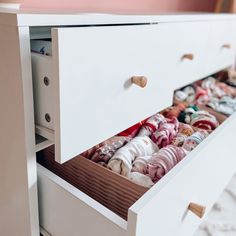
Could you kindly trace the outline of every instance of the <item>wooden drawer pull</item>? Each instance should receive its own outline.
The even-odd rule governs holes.
[[[229,44],[224,44],[223,43],[222,48],[229,49],[231,48],[231,45]]]
[[[195,203],[191,202],[188,207],[188,211],[189,210],[199,217],[200,218],[202,218],[204,216],[206,207],[205,207],[201,205],[199,205]]]
[[[147,78],[144,76],[134,76],[132,77],[131,78],[131,82],[136,85],[142,88],[144,88],[147,84]]]
[[[186,54],[184,54],[181,58],[181,60],[185,60],[185,59],[189,60],[193,60],[194,58],[194,54],[190,53]]]

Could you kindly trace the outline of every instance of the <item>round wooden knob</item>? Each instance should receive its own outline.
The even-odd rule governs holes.
[[[186,54],[184,54],[181,58],[181,60],[185,60],[185,59],[189,60],[193,60],[194,58],[194,54],[190,53]]]
[[[188,207],[188,211],[189,210],[199,217],[200,218],[202,218],[203,217],[205,213],[206,207],[203,206],[195,203],[191,202]]]
[[[131,82],[136,85],[142,88],[144,88],[147,84],[147,78],[144,76],[134,76],[132,77],[131,78]]]
[[[134,85],[135,84],[140,87],[143,88],[147,85],[147,78],[144,76],[133,76],[132,78],[131,76],[131,81]]]
[[[224,44],[223,43],[222,48],[229,49],[231,48],[231,45],[229,44]]]

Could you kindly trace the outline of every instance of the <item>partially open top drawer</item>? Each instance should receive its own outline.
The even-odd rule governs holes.
[[[85,150],[125,129],[171,104],[173,91],[170,81],[171,77],[166,66],[175,61],[175,57],[167,57],[174,51],[174,44],[169,45],[171,38],[172,32],[171,27],[157,24],[147,25],[113,26],[66,28],[57,28],[52,30],[52,56],[48,56],[32,53],[36,116],[36,122],[39,132],[54,130],[54,135],[57,161],[63,163]],[[141,76],[141,82],[147,82],[144,89],[131,81],[132,76]],[[47,138],[52,138],[49,134]],[[168,46],[163,49],[164,45]]]
[[[218,56],[217,62],[211,58],[216,58],[215,54],[219,49],[215,46],[208,50],[207,38],[210,28],[214,32],[218,30],[207,22],[199,22],[175,23],[174,26],[170,23],[129,25],[97,26],[65,28],[52,28],[52,39],[50,43],[52,48],[52,56],[48,56],[32,53],[32,62],[34,85],[36,122],[39,133],[55,142],[56,154],[56,160],[62,163],[108,138],[163,109],[171,105],[173,92],[178,86],[183,86],[225,67],[231,66],[234,62],[232,55],[234,48],[233,40],[224,39],[220,44],[231,42],[232,47],[227,54]],[[141,79],[141,84],[131,79],[134,75],[137,80]],[[201,40],[195,39],[201,34]]]

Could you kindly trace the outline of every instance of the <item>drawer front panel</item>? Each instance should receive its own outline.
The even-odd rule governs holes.
[[[136,236],[151,235],[155,232],[156,235],[173,236],[192,235],[201,222],[200,218],[188,210],[188,206],[191,202],[206,206],[206,213],[208,212],[236,170],[236,163],[234,147],[234,139],[231,131],[236,129],[236,113],[229,118],[172,170],[166,175],[153,187],[147,192],[129,209],[128,220],[127,222],[103,206],[43,167],[38,165],[39,189],[40,213],[40,222],[43,227],[55,236],[66,235],[75,235],[79,232],[86,236],[105,236],[103,235]],[[86,221],[92,223],[93,227],[88,229]],[[227,145],[224,144],[227,139]]]
[[[80,235],[87,236],[126,236],[127,222],[110,211],[77,189],[47,170],[38,164],[38,179],[39,199],[40,225],[53,236],[76,236]]]
[[[146,235],[150,235],[154,232],[158,235],[172,236],[173,235],[179,236],[186,235],[191,235],[197,228],[201,221],[198,217],[191,212],[187,210],[189,204],[192,202],[205,206],[208,212],[236,170],[236,161],[234,148],[235,143],[232,131],[236,129],[236,113],[229,118],[195,149],[155,186],[151,189],[137,202],[131,207],[129,217],[136,222],[136,227],[130,227],[130,235],[141,236]]]
[[[186,22],[184,23],[176,24],[175,28],[176,30],[175,42],[176,46],[174,53],[177,58],[174,69],[175,73],[173,78],[176,88],[179,88],[199,79],[201,79],[210,74],[212,72],[206,69],[206,63],[208,63],[206,56],[207,56],[207,43],[209,28],[209,22]]]
[[[207,64],[208,68],[208,70],[215,72],[216,72],[227,67],[234,65],[235,61],[236,43],[236,35],[235,31],[236,23],[233,21],[223,21],[217,22],[219,21],[214,22],[216,21],[210,23],[210,28],[208,42],[208,56],[207,56],[209,63]]]
[[[97,27],[67,28],[53,29],[53,58],[55,102],[55,135],[56,157],[59,162],[64,162],[94,145],[114,135],[141,120],[170,105],[172,101],[173,88],[171,82],[171,72],[168,72],[167,65],[172,67],[176,58],[170,56],[173,52],[174,44],[170,44],[173,26],[154,24],[156,25]],[[143,76],[147,77],[147,84],[145,88],[132,84],[130,78],[133,76]]]

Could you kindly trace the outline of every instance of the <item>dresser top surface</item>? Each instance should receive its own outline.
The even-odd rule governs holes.
[[[141,23],[154,23],[175,22],[198,21],[231,20],[236,19],[236,14],[224,14],[202,13],[190,13],[192,12],[184,13],[162,13],[146,15],[147,14],[108,14],[98,13],[64,12],[59,12],[33,11],[22,10],[8,9],[0,8],[0,25],[25,26],[40,26],[63,25],[73,25],[96,24],[121,24],[128,23],[132,24]]]

